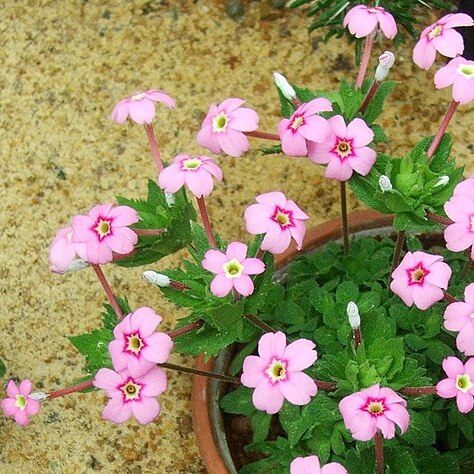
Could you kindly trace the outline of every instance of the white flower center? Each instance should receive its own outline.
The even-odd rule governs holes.
[[[428,33],[428,36],[430,40],[431,40],[438,36],[442,33],[443,29],[443,26],[438,24]]]
[[[124,384],[124,385],[120,387],[123,393],[123,397],[125,402],[135,400],[139,398],[140,398],[140,391],[142,387],[141,385],[137,383],[131,378]]]
[[[130,98],[130,100],[134,101],[138,101],[143,99],[146,95],[145,93],[139,93],[132,95]]]
[[[139,333],[134,333],[136,334],[131,334],[127,336],[126,335],[127,343],[125,349],[128,351],[133,353],[137,355],[139,354],[144,345],[144,341],[140,338]]]
[[[185,170],[197,170],[202,164],[202,160],[196,157],[192,157],[192,158],[187,159],[182,162],[182,169]]]
[[[273,359],[272,361],[265,371],[266,374],[273,383],[286,379],[287,366],[286,362],[281,360]]]
[[[459,390],[464,393],[466,393],[471,389],[473,385],[468,374],[463,374],[465,375],[457,375],[456,380],[455,387]]]
[[[352,150],[351,143],[350,141],[346,141],[343,139],[338,139],[338,143],[337,143],[334,151],[338,154],[341,159],[345,159],[348,156],[352,154]]]
[[[226,129],[228,125],[228,116],[224,113],[223,112],[218,115],[212,119],[212,126],[213,132],[218,133],[225,132]]]
[[[244,266],[239,262],[235,259],[234,259],[222,265],[227,278],[236,278],[240,277],[244,268]]]
[[[111,220],[107,219],[99,218],[94,229],[96,232],[100,240],[101,240],[105,237],[111,233]]]
[[[16,407],[20,408],[20,410],[24,410],[26,407],[27,401],[26,403],[26,399],[23,395],[19,394],[21,395],[16,395],[16,399],[15,404]]]
[[[457,73],[464,76],[465,77],[470,79],[474,78],[474,65],[464,64],[460,65],[457,70]]]

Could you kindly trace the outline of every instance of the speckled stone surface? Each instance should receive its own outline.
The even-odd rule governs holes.
[[[273,70],[281,71],[293,82],[321,89],[335,87],[340,78],[355,75],[351,48],[334,39],[327,48],[316,34],[308,38],[304,13],[273,10],[267,2],[248,2],[246,15],[236,23],[225,15],[223,2],[211,1],[96,1],[4,0],[0,24],[2,68],[0,75],[0,158],[2,182],[0,224],[0,356],[8,366],[7,377],[33,379],[37,390],[52,390],[68,385],[81,376],[82,359],[64,337],[96,328],[105,298],[91,270],[58,278],[48,270],[48,246],[57,229],[68,224],[71,214],[87,211],[94,203],[112,201],[117,194],[142,198],[146,192],[146,179],[156,174],[142,127],[131,124],[118,126],[107,118],[115,102],[137,90],[161,87],[178,101],[174,111],[159,106],[155,126],[164,157],[170,159],[179,152],[202,153],[194,139],[209,104],[231,96],[243,97],[260,113],[262,130],[275,131],[279,108],[271,78]],[[132,421],[118,427],[100,420],[104,399],[103,394],[76,394],[44,404],[40,413],[25,430],[0,415],[0,472],[81,474],[86,472],[163,473],[196,473],[203,472],[190,422],[190,376],[169,373],[169,391],[161,397],[162,415],[156,422],[144,428]],[[261,156],[256,150],[239,159],[219,157],[226,178],[208,200],[214,227],[226,238],[245,239],[242,213],[257,193],[280,189],[296,200],[310,216],[313,225],[337,215],[337,184],[323,179],[322,169],[303,159]],[[402,81],[381,120],[393,141],[382,150],[404,154],[423,133],[434,133],[449,100],[449,90],[436,92],[432,85],[433,72],[418,71],[410,60],[410,41],[397,52],[397,66],[391,77]],[[171,328],[180,313],[140,278],[142,269],[105,268],[114,291],[129,298],[132,307],[149,304],[165,317],[166,328]],[[463,106],[459,110],[450,129],[456,140],[455,155],[471,171],[473,106]],[[164,260],[152,268],[180,265],[180,254]],[[194,364],[174,354],[172,362]],[[350,199],[349,209],[360,208],[354,199]],[[253,138],[254,150],[260,144]]]

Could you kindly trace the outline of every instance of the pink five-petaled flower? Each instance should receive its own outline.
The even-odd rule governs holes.
[[[331,128],[331,132],[324,143],[309,143],[309,157],[313,162],[321,164],[328,164],[325,173],[326,177],[342,181],[349,180],[354,171],[364,176],[368,174],[376,161],[376,152],[366,145],[372,142],[374,135],[372,131],[362,119],[358,118],[354,119],[346,126],[343,116],[338,115],[330,118],[328,122]]]
[[[155,332],[158,325],[162,320],[162,317],[156,314],[154,310],[148,307],[142,307],[125,317],[113,330],[115,339],[109,345],[109,349],[114,369],[119,372],[126,369],[138,375],[148,371],[158,363],[163,363],[167,361],[173,348],[173,342],[169,335],[163,333]]]
[[[474,22],[469,15],[461,13],[456,14],[449,14],[444,16],[436,22],[424,29],[413,51],[413,60],[417,66],[423,69],[429,69],[434,63],[436,56],[436,51],[447,57],[453,58],[464,53],[464,42],[460,33],[453,29],[454,27],[473,26]]]
[[[335,462],[324,465],[321,469],[319,458],[313,454],[313,456],[301,457],[296,458],[291,462],[290,469],[290,474],[346,474],[347,470],[340,464]]]
[[[158,185],[168,193],[174,193],[181,188],[185,184],[197,198],[208,196],[213,191],[213,176],[220,182],[223,177],[222,171],[212,158],[205,156],[191,155],[177,155],[172,164],[161,171],[158,178]]]
[[[377,430],[380,430],[384,438],[389,439],[395,437],[395,424],[398,425],[403,434],[408,428],[410,417],[406,407],[406,401],[389,388],[382,388],[377,384],[369,388],[357,392],[342,399],[339,404],[339,409],[342,415],[346,427],[351,433],[354,439],[361,441],[367,441],[373,438]]]
[[[107,368],[103,368],[98,371],[93,382],[94,386],[105,391],[111,399],[105,407],[102,413],[103,418],[111,421],[115,423],[124,423],[132,414],[142,424],[147,424],[154,420],[160,413],[160,406],[155,397],[165,391],[167,387],[167,378],[165,372],[160,367],[156,367],[141,375],[125,370],[118,372]]]
[[[78,215],[73,217],[72,224],[73,232],[72,241],[75,243],[84,243],[86,247],[86,254],[84,257],[87,261],[93,264],[104,264],[113,260],[113,252],[120,254],[126,254],[132,251],[138,240],[137,234],[126,226],[137,223],[139,219],[137,212],[133,208],[126,206],[119,206],[115,207],[111,204],[104,204],[93,207],[90,211],[88,215]]]
[[[451,60],[448,64],[436,72],[434,79],[436,88],[441,89],[453,85],[452,94],[453,100],[462,104],[469,104],[474,98],[474,61],[466,59],[462,57],[458,57]]]
[[[444,291],[447,288],[452,272],[449,266],[443,262],[443,257],[418,251],[416,252],[407,252],[405,256],[399,265],[392,274],[393,279],[390,285],[390,289],[401,298],[406,305],[411,307],[414,303],[420,310],[426,310],[435,303],[443,299],[444,295]]]
[[[247,258],[247,245],[237,242],[231,242],[227,248],[226,253],[216,250],[208,250],[205,255],[202,265],[206,270],[217,274],[211,283],[210,288],[212,293],[218,297],[224,297],[233,289],[243,296],[247,296],[253,293],[254,289],[254,285],[252,280],[249,275],[253,275],[263,273],[265,269],[264,263],[259,258]]]
[[[298,339],[287,346],[285,334],[281,332],[263,334],[258,343],[258,356],[251,355],[245,358],[241,378],[242,385],[255,389],[252,398],[254,406],[259,410],[265,411],[269,414],[275,414],[281,409],[284,399],[295,405],[304,405],[310,402],[312,396],[316,395],[317,389],[315,381],[302,371],[310,366],[317,360],[317,353],[313,342],[306,339]]]
[[[209,109],[207,115],[202,124],[197,137],[197,143],[217,154],[223,151],[227,154],[234,157],[239,157],[249,149],[249,142],[244,132],[254,131],[258,128],[259,118],[257,114],[253,109],[239,107],[246,101],[236,98],[225,99],[220,105],[212,104]]]
[[[155,116],[155,106],[154,102],[160,102],[164,104],[169,108],[175,108],[175,101],[163,91],[154,89],[143,92],[135,93],[135,94],[117,103],[114,108],[111,115],[112,120],[120,124],[125,122],[128,116],[138,124],[150,124]]]
[[[274,254],[281,254],[289,247],[292,237],[296,240],[298,250],[301,250],[306,230],[304,222],[310,218],[291,200],[287,200],[285,196],[282,192],[269,192],[256,197],[257,204],[250,205],[245,211],[245,219],[247,231],[252,234],[259,234],[266,233],[261,246],[262,250],[267,250]]]
[[[474,359],[470,358],[464,365],[457,357],[447,357],[442,364],[444,370],[448,377],[440,381],[436,386],[438,396],[445,398],[451,398],[456,397],[456,402],[458,409],[461,413],[468,413],[473,409],[474,403]]]
[[[351,34],[358,38],[365,37],[375,32],[379,26],[385,36],[389,39],[393,39],[397,33],[397,26],[394,17],[382,7],[370,7],[363,5],[357,5],[348,11],[343,22],[344,27],[348,27]]]
[[[87,258],[86,246],[82,243],[75,243],[72,241],[73,231],[72,227],[67,227],[59,230],[50,246],[50,255],[51,271],[55,273],[64,273],[78,254],[83,260]]]
[[[289,119],[282,119],[278,126],[278,132],[281,142],[283,152],[290,156],[306,156],[308,152],[307,144],[307,140],[311,142],[323,142],[327,137],[330,131],[329,125],[326,119],[317,115],[319,112],[332,111],[332,106],[329,100],[322,98],[316,98],[309,102],[300,105]]]
[[[16,423],[24,426],[28,425],[28,417],[36,414],[39,412],[40,406],[39,402],[31,397],[30,395],[32,384],[30,380],[23,380],[18,387],[13,380],[10,380],[7,386],[7,398],[3,399],[1,403],[5,415],[8,416],[14,417]]]
[[[456,343],[458,350],[463,352],[469,356],[474,356],[474,282],[466,287],[464,292],[465,298],[465,302],[454,302],[447,306],[444,315],[444,326],[447,330],[459,332],[457,336]]]

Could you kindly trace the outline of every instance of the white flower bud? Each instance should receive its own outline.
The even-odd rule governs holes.
[[[443,186],[449,183],[449,176],[441,176],[439,179],[439,180],[433,187]]]
[[[395,57],[394,54],[386,50],[379,58],[379,63],[376,70],[375,75],[375,81],[379,82],[383,81],[387,76],[389,72],[395,61]]]
[[[142,277],[148,282],[156,285],[160,287],[169,287],[171,282],[170,278],[165,275],[152,271],[144,271]]]
[[[393,187],[390,180],[388,176],[384,175],[381,175],[379,179],[379,185],[382,192],[390,191],[394,188]]]
[[[289,101],[293,101],[296,97],[296,93],[293,87],[292,87],[284,76],[277,72],[274,72],[273,75],[275,84],[281,92],[285,98],[289,100]]]
[[[48,398],[48,394],[47,394],[44,392],[34,392],[29,395],[29,397],[35,400],[40,402]]]
[[[168,206],[173,206],[175,203],[175,197],[173,193],[169,193],[165,192],[165,199]]]
[[[347,308],[347,313],[349,321],[350,326],[351,324],[352,329],[358,329],[360,326],[361,321],[357,304],[352,301],[348,303]]]

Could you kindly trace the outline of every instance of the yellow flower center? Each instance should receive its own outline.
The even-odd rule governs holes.
[[[382,414],[384,411],[384,404],[380,401],[376,400],[378,401],[373,401],[368,404],[366,409],[370,414],[374,416],[378,416]]]
[[[297,130],[304,122],[304,121],[303,117],[299,116],[296,116],[290,126],[292,129]]]
[[[27,405],[26,398],[22,395],[17,395],[16,397],[15,406],[23,410],[26,408],[26,403]]]
[[[457,389],[464,393],[466,393],[471,389],[473,385],[469,375],[467,374],[463,374],[465,375],[459,375],[456,377],[456,381],[455,385]]]
[[[289,216],[287,214],[280,212],[279,212],[275,218],[278,223],[283,226],[287,226],[290,222]]]
[[[464,65],[460,65],[457,71],[460,74],[468,78],[473,78],[474,76],[474,65],[470,65],[462,64]]]
[[[223,268],[225,272],[227,278],[236,278],[240,277],[244,268],[244,266],[239,262],[235,259],[232,260],[223,265]]]
[[[228,123],[228,117],[225,113],[221,113],[212,119],[212,126],[213,132],[220,133],[225,131],[227,127]]]
[[[351,144],[352,143],[342,140],[337,143],[335,152],[342,158],[345,158],[352,153],[352,149]]]
[[[286,379],[286,362],[279,360],[274,359],[271,363],[266,369],[266,373],[272,382],[275,382]]]
[[[182,165],[184,170],[196,170],[202,165],[202,161],[198,158],[194,157],[184,160]]]
[[[430,40],[431,40],[438,36],[442,33],[443,29],[443,26],[438,24],[429,32],[428,36]]]
[[[122,386],[121,389],[123,393],[125,401],[129,401],[134,400],[140,397],[140,392],[141,386],[133,381],[131,378],[127,383]]]
[[[128,336],[127,335],[127,339],[128,343],[126,347],[127,350],[138,355],[142,348],[143,348],[144,344],[142,340],[139,336],[138,334],[132,334]]]
[[[111,221],[109,220],[104,219],[100,218],[94,230],[96,231],[100,239],[104,239],[103,238],[111,233]]]

